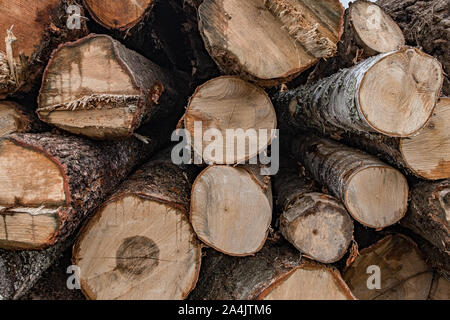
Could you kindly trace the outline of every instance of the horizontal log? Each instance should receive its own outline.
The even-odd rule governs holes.
[[[164,156],[152,160],[141,167],[99,208],[81,230],[73,251],[73,262],[80,267],[82,290],[87,298],[94,299],[146,300],[151,299],[184,299],[196,285],[201,260],[201,247],[189,222],[188,212],[191,187],[197,168],[175,166],[168,157]]]
[[[299,136],[292,142],[291,151],[294,157],[300,161],[311,174],[313,178],[326,187],[335,196],[343,202],[351,216],[360,223],[371,228],[380,229],[395,224],[405,215],[408,205],[408,196],[409,188],[406,178],[397,170],[387,165],[376,158],[361,151],[346,146],[334,141],[310,135],[312,136]]]
[[[12,134],[0,141],[0,215],[4,222],[0,227],[0,248],[15,248],[38,249],[47,247],[63,240],[73,233],[87,215],[100,204],[135,167],[143,163],[163,143],[157,136],[146,144],[134,138],[112,142],[97,143],[78,137],[43,133],[41,134]]]

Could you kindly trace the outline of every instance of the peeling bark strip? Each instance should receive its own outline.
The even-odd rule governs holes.
[[[444,95],[450,95],[450,82],[449,78],[450,72],[450,33],[449,29],[450,19],[450,10],[448,0],[428,0],[422,1],[400,0],[378,0],[377,4],[381,6],[399,25],[405,35],[407,43],[421,47],[425,52],[434,56],[442,63],[446,74],[444,84]]]
[[[151,161],[138,169],[100,208],[82,229],[73,251],[73,262],[81,268],[82,291],[88,299],[139,299],[184,299],[196,285],[201,261],[201,246],[189,222],[188,216],[191,185],[195,176],[196,168],[177,166],[171,163],[170,157],[163,157]]]
[[[307,257],[322,263],[332,263],[341,259],[346,252],[353,238],[353,222],[343,205],[336,199],[319,191],[314,182],[300,172],[298,165],[294,163],[284,163],[274,180],[274,191],[277,201],[278,210],[282,213],[280,219],[280,230],[286,239]]]
[[[388,236],[370,247],[361,250],[359,255],[349,269],[344,272],[343,277],[356,297],[365,300],[426,300],[429,296],[433,278],[433,274],[432,270],[426,263],[420,251],[415,243],[411,239],[399,234]]]
[[[438,61],[416,49],[406,47],[398,51],[379,55],[368,59],[349,69],[344,69],[330,77],[321,80],[295,89],[275,94],[273,98],[274,105],[280,109],[281,117],[280,121],[284,121],[290,128],[313,129],[333,135],[348,131],[352,133],[370,133],[377,132],[388,136],[401,137],[411,136],[423,128],[431,116],[438,100],[443,79],[441,66]]]
[[[331,75],[343,68],[348,68],[353,66],[362,60],[372,56],[397,50],[405,45],[405,39],[400,28],[379,6],[372,2],[363,0],[359,0],[351,3],[345,13],[344,28],[344,32],[341,40],[338,44],[336,56],[319,62],[312,73],[308,78],[308,82],[314,81]]]
[[[129,173],[149,157],[159,146],[161,142],[156,139],[149,139],[149,143],[145,144],[133,138],[112,142],[96,143],[79,137],[44,134],[13,134],[3,139],[0,145],[0,247],[35,249],[45,248],[63,240],[72,233],[89,213],[100,204]]]
[[[73,12],[67,12],[68,6],[77,4],[76,0],[43,0],[37,1],[16,0],[12,1],[2,1],[0,5],[0,100],[13,94],[26,93],[33,88],[36,80],[40,77],[51,53],[59,44],[77,39],[86,35],[87,31],[85,20],[80,18],[80,28],[69,29],[66,24]],[[84,9],[79,5],[81,17]]]
[[[354,300],[354,297],[342,279],[338,271],[332,268],[310,262],[302,259],[300,253],[283,241],[268,240],[262,250],[253,256],[243,258],[224,255],[208,248],[204,254],[198,285],[189,298],[196,300],[252,300],[256,299],[277,300]]]
[[[199,27],[208,51],[223,72],[227,74],[237,74],[249,80],[253,80],[265,86],[272,86],[286,81],[293,78],[312,65],[318,62],[320,58],[325,58],[334,55],[336,51],[336,45],[342,35],[344,9],[338,0],[322,0],[318,1],[300,0],[206,0],[199,6]]]
[[[36,115],[33,111],[17,103],[10,101],[0,101],[0,138],[5,136],[11,133],[40,132],[48,130],[48,126],[39,120]]]
[[[43,83],[39,97],[39,107],[37,111],[41,119],[70,132],[98,139],[125,137],[129,136],[142,124],[182,109],[187,84],[173,72],[169,73],[160,68],[142,56],[126,48],[117,41],[106,35],[90,35],[81,40],[63,45],[54,52],[44,74]]]
[[[401,222],[402,225],[410,229],[421,236],[426,239],[440,250],[450,252],[450,234],[449,230],[450,218],[450,179],[434,183],[426,182],[421,182],[413,186],[411,192],[409,210],[405,217]]]
[[[31,289],[40,278],[45,271],[56,261],[60,258],[62,254],[74,241],[67,238],[67,240],[59,243],[45,250],[39,251],[10,251],[0,249],[0,300],[15,300],[19,299]]]
[[[259,166],[248,165],[236,167],[222,166],[210,166],[199,175],[193,184],[190,210],[190,220],[195,231],[200,240],[215,249],[229,255],[240,256],[252,255],[262,248],[266,240],[272,218],[272,193],[269,176],[259,176]]]
[[[311,136],[301,136],[292,143],[291,151],[295,158],[301,161],[307,170],[311,173],[313,178],[329,189],[331,193],[342,201],[354,219],[366,226],[378,229],[386,227],[396,223],[405,215],[408,204],[408,184],[404,176],[397,170],[385,164],[373,156],[330,140]]]

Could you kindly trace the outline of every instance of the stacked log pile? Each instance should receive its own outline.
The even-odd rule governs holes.
[[[36,1],[0,0],[0,299],[193,299],[260,300],[450,299],[450,128],[448,7],[442,0],[354,1],[346,10],[339,0],[92,0]]]

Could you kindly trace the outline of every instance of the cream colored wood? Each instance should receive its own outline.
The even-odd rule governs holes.
[[[275,111],[268,95],[259,87],[235,77],[220,77],[211,80],[199,87],[191,99],[185,115],[185,126],[193,139],[192,143],[194,150],[199,154],[201,149],[204,161],[210,164],[214,163],[221,164],[235,164],[253,157],[264,151],[274,138],[277,121]],[[218,130],[223,138],[210,141],[205,141],[204,135],[211,129]],[[199,136],[195,137],[195,128],[196,122],[201,124],[202,130]],[[221,154],[207,151],[215,148],[222,150]],[[227,129],[235,130],[231,134],[227,139]],[[238,141],[242,141],[244,148],[240,149]]]
[[[199,267],[200,246],[196,244],[196,238],[186,216],[180,211],[163,204],[136,196],[129,195],[111,202],[97,212],[93,218],[84,229],[74,251],[74,261],[81,269],[81,279],[83,292],[91,299],[145,300],[150,299],[183,299],[195,284],[198,275]]]
[[[290,275],[286,279],[282,279],[279,284],[266,295],[263,299],[266,300],[354,300],[349,290],[343,281],[339,276],[331,271],[327,267],[323,266],[321,267],[309,268],[307,267],[303,268],[301,267],[297,269]]]
[[[393,54],[389,54],[374,65],[365,73],[361,82],[358,97],[360,110],[370,126],[380,132],[393,136],[408,136],[412,135],[422,128],[431,116],[438,99],[438,93],[443,82],[442,68],[438,61],[416,49],[412,48],[407,50],[401,50]]]
[[[7,207],[19,205],[23,206],[36,207],[43,205],[47,207],[58,206],[64,204],[66,200],[64,185],[64,179],[58,166],[48,158],[38,152],[17,145],[7,140],[0,141],[0,205]]]
[[[246,170],[240,167],[212,166],[203,171],[194,183],[191,199],[191,214],[190,219],[197,236],[208,245],[226,254],[239,256],[250,255],[260,250],[266,239],[272,216],[272,207],[267,195]],[[271,196],[271,192],[267,193]]]
[[[107,131],[117,129],[129,130],[130,118],[136,109],[140,93],[134,86],[127,70],[116,59],[112,41],[106,37],[94,37],[78,45],[62,47],[49,65],[46,76],[46,81],[43,85],[40,96],[40,103],[38,111],[41,117],[53,119],[52,124],[58,126],[62,126],[74,133],[78,133],[85,126],[89,126],[97,121],[98,113],[104,113],[99,120],[97,131],[99,136],[105,135]],[[122,119],[116,119],[117,113],[124,115],[129,108],[129,114]],[[119,109],[119,111],[110,109]]]
[[[2,104],[0,100],[0,137],[2,137],[14,132],[19,128],[20,128],[20,120],[16,112],[13,108],[6,104]]]
[[[257,78],[266,80],[287,77],[305,69],[323,57],[331,55],[336,50],[336,44],[340,36],[341,22],[340,16],[336,17],[336,12],[342,13],[343,9],[338,1],[260,0],[206,0],[200,7],[199,11],[200,21],[200,29],[203,34],[207,46],[215,59],[219,61],[225,59],[232,60],[236,63],[236,67]]]
[[[403,139],[400,143],[400,147],[403,157],[409,168],[420,175],[425,175],[430,179],[436,180],[450,178],[450,98],[442,98],[436,106],[434,113],[427,126],[416,135],[407,139]]]
[[[405,214],[407,209],[409,188],[405,177],[398,171],[390,167],[375,166],[361,169],[352,175],[346,189],[345,196],[345,202],[350,214],[358,221],[362,221],[364,225],[374,228],[383,228],[391,225],[399,221]]]
[[[363,48],[367,48],[375,53],[383,53],[393,51],[398,49],[405,44],[405,39],[401,30],[397,24],[378,6],[372,3],[365,1],[357,1],[352,4],[350,8],[350,19],[356,32],[358,40],[360,40]]]

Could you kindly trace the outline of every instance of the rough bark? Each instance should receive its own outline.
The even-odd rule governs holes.
[[[287,160],[281,167],[274,179],[274,192],[278,209],[281,214],[279,223],[281,232],[285,238],[308,258],[324,263],[332,263],[341,259],[346,252],[353,238],[353,223],[345,208],[337,199],[321,192],[317,185],[301,171],[299,166]]]
[[[245,300],[264,299],[278,286],[284,283],[295,271],[305,268],[328,268],[322,265],[314,264],[301,258],[301,254],[284,241],[270,239],[261,251],[253,256],[242,258],[227,256],[210,249],[206,250],[204,254],[198,285],[189,298],[196,300]],[[331,268],[327,270],[335,281],[336,290],[342,294],[341,298],[353,299],[352,295],[341,279],[338,271]],[[299,287],[305,291],[303,298],[327,299],[327,292],[310,291],[304,287]]]
[[[0,241],[3,247],[45,248],[63,240],[71,234],[91,211],[96,208],[135,167],[143,163],[164,141],[161,137],[157,136],[148,140],[146,144],[134,138],[110,142],[96,143],[79,137],[69,136],[62,136],[46,133],[41,134],[13,134],[4,139],[2,143],[8,141],[20,148],[30,149],[44,156],[57,165],[61,172],[64,181],[65,203],[58,207],[54,215],[57,222],[57,228],[52,232],[44,243],[18,243],[8,241],[6,229],[6,238]],[[20,206],[20,198],[17,198],[17,204],[1,204],[6,207],[0,212],[4,219],[5,215],[12,214],[15,206]],[[48,186],[43,185],[44,190]]]
[[[73,43],[67,43],[59,47],[53,54],[44,74],[38,102],[38,114],[42,120],[51,123],[75,134],[80,134],[99,139],[123,137],[129,136],[143,124],[151,121],[155,122],[173,113],[180,113],[184,104],[187,93],[187,85],[186,80],[182,74],[165,70],[159,67],[149,60],[124,46],[109,36],[92,34]],[[118,68],[115,74],[108,74],[108,70],[95,70],[96,66],[90,66],[91,71],[85,69],[89,58],[83,58],[89,51],[94,51],[95,55],[90,52],[90,59],[98,58],[100,67]],[[114,124],[122,117],[117,116],[112,119],[108,119],[108,114],[115,110],[126,110],[124,116],[132,117],[124,123],[119,125]],[[87,120],[78,120],[80,116],[79,112],[94,112]],[[96,79],[96,72],[104,72],[104,78]],[[71,78],[67,84],[60,79]],[[123,83],[118,84],[115,78],[119,78]],[[101,86],[97,81],[102,81]],[[67,65],[72,66],[68,70]]]
[[[315,67],[313,72],[308,77],[308,82],[312,82],[319,79],[330,76],[343,68],[350,68],[363,60],[375,55],[400,49],[405,44],[405,40],[401,30],[395,22],[378,6],[372,2],[361,0],[349,3],[349,8],[346,9],[344,21],[344,32],[340,42],[338,43],[337,52],[335,56],[325,60],[321,60]]]
[[[449,78],[450,72],[450,59],[449,55],[450,49],[450,33],[449,29],[450,19],[450,9],[447,0],[425,0],[421,1],[405,0],[378,0],[377,4],[381,6],[398,24],[404,33],[407,43],[421,47],[424,51],[436,57],[443,65],[446,74],[443,89],[445,95],[450,95],[450,82]]]
[[[27,1],[3,1],[1,5],[0,24],[0,99],[12,95],[22,95],[35,88],[36,80],[40,78],[52,51],[62,43],[75,40],[88,34],[82,6],[75,0],[43,0],[31,3]],[[70,18],[76,13],[67,9],[72,5],[77,6],[80,10],[80,28],[68,28]],[[19,17],[16,12],[20,12]]]
[[[85,300],[85,298],[80,290],[75,286],[74,271],[68,267],[72,266],[71,257],[72,249],[70,246],[55,263],[43,273],[41,277],[27,293],[20,298],[22,300]],[[73,289],[69,289],[68,284],[72,287],[73,285]]]
[[[11,101],[0,101],[0,138],[14,132],[21,133],[29,132],[36,133],[41,132],[49,130],[49,127],[44,123],[40,121],[34,111],[26,107],[21,104]]]
[[[171,162],[169,149],[141,167],[100,207],[86,225],[81,230],[73,250],[73,262],[85,271],[81,274],[82,291],[88,299],[184,299],[196,285],[201,261],[201,246],[189,222],[188,216],[191,187],[198,170],[195,166],[177,166]],[[136,238],[144,239],[153,244],[152,256],[139,259],[146,251],[141,247],[134,249],[132,245],[128,245],[128,249],[123,252],[119,249]],[[113,271],[107,271],[113,255],[117,260]],[[162,214],[155,214],[162,205],[164,208]],[[129,203],[137,203],[136,206],[126,208]],[[119,223],[118,216],[125,216]],[[110,291],[111,283],[115,289]],[[141,215],[136,211],[142,211]]]
[[[300,161],[311,174],[313,178],[327,188],[330,192],[344,203],[352,217],[362,224],[374,228],[383,228],[396,223],[405,215],[407,209],[408,191],[408,185],[404,176],[395,169],[385,164],[376,158],[363,152],[330,140],[313,136],[300,136],[293,141],[291,151],[294,157]]]
[[[199,7],[199,28],[208,51],[224,74],[238,74],[245,79],[255,81],[264,86],[272,86],[288,81],[316,63],[322,58],[334,55],[337,43],[341,36],[342,32],[344,9],[339,1],[267,0],[253,0],[244,2],[232,0],[219,1],[213,0],[205,0]]]
[[[40,278],[45,271],[56,261],[60,258],[64,251],[72,245],[74,239],[67,239],[45,250],[39,251],[11,251],[0,249],[0,300],[19,299],[31,289]]]
[[[404,48],[397,51],[378,55],[365,60],[352,68],[344,69],[329,77],[291,90],[281,91],[273,95],[272,99],[274,104],[279,110],[281,123],[292,130],[311,129],[334,136],[348,132],[352,134],[375,133],[397,137],[404,137],[411,136],[423,128],[431,116],[438,100],[442,83],[442,70],[440,65],[436,60],[414,48]],[[428,64],[432,72],[427,69],[430,78],[421,77],[420,83],[423,88],[418,89],[416,84],[404,81],[422,68],[424,64]],[[405,78],[397,79],[398,74],[386,72],[386,69],[377,70],[389,61],[398,67],[397,72],[402,72]],[[407,104],[403,100],[389,99],[394,93],[398,96],[405,95],[413,97]],[[420,109],[414,108],[415,102],[420,102]],[[402,104],[403,110],[395,109]],[[373,100],[373,95],[377,95],[377,100]],[[415,113],[412,117],[409,111]],[[419,98],[425,91],[424,96]]]
[[[433,183],[427,182],[420,182],[416,184],[411,188],[409,209],[405,217],[401,222],[402,225],[410,229],[424,238],[441,250],[449,252],[450,248],[449,220],[450,218],[450,180],[445,180]]]

